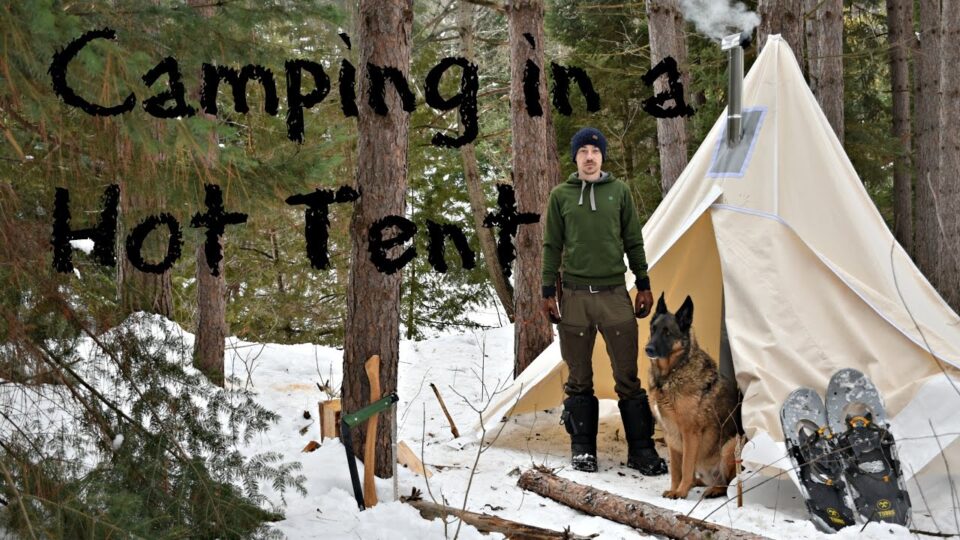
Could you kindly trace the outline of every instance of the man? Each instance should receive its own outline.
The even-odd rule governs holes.
[[[561,353],[569,368],[562,420],[571,438],[573,468],[590,472],[597,471],[596,440],[598,424],[598,401],[594,394],[592,375],[592,355],[597,329],[603,335],[611,361],[628,450],[627,465],[649,476],[667,473],[666,465],[656,452],[652,438],[654,425],[646,394],[637,377],[638,340],[637,317],[644,318],[649,314],[653,302],[642,243],[641,226],[627,185],[601,170],[607,147],[606,138],[595,128],[582,128],[571,140],[571,154],[578,171],[551,191],[548,203],[543,249],[543,312],[558,325]],[[623,260],[625,251],[632,271],[636,275],[638,293],[632,306],[624,281],[625,267]],[[556,279],[562,255],[563,262],[561,314],[556,303]]]

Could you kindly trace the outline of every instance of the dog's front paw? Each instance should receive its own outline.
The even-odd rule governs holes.
[[[687,492],[679,490],[670,490],[664,491],[662,495],[664,498],[675,499],[685,499],[687,495]]]
[[[704,498],[712,498],[725,497],[727,494],[727,486],[715,486],[707,489],[704,493]]]

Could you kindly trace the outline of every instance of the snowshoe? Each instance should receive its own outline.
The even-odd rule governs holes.
[[[836,447],[836,440],[827,424],[827,414],[822,400],[817,392],[809,388],[800,388],[791,393],[782,406],[780,416],[789,456],[799,478],[802,495],[815,524],[824,532],[831,532],[856,523],[851,501],[847,495],[843,478],[844,466]]]
[[[836,434],[837,444],[845,464],[845,478],[849,486],[857,511],[865,521],[882,521],[907,526],[911,519],[911,505],[902,475],[893,436],[889,430],[885,410],[878,390],[864,374],[854,369],[844,369],[834,374],[829,384],[827,394],[827,413],[830,425]]]

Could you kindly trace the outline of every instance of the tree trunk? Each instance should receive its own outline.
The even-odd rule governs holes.
[[[647,10],[651,57],[651,67],[657,65],[664,57],[673,57],[680,68],[685,93],[690,93],[689,72],[686,68],[687,50],[684,28],[684,19],[680,10],[678,0],[648,0]],[[675,118],[657,119],[657,137],[660,161],[661,187],[664,195],[669,191],[687,165],[687,144],[688,140],[686,117],[681,116]],[[654,93],[667,91],[667,77],[660,77],[654,83]]]
[[[819,26],[817,52],[819,59],[817,63],[819,71],[818,84],[816,96],[823,111],[835,133],[842,144],[844,140],[844,114],[843,93],[844,89],[843,70],[843,0],[824,0],[818,4],[817,21]]]
[[[543,219],[545,219],[546,201],[552,188],[566,180],[561,175],[560,157],[557,145],[556,131],[552,115],[552,109],[549,105],[544,108],[544,114],[546,118],[546,129],[547,145],[543,150],[546,155],[547,167],[547,174],[545,178],[547,184],[543,210]]]
[[[957,244],[960,233],[960,48],[960,0],[947,0],[942,3],[941,62],[940,80],[942,92],[940,118],[940,160],[939,164],[940,192],[942,199],[940,215],[943,221],[945,241],[941,242],[940,271],[941,294],[954,311],[960,311],[960,261]]]
[[[520,374],[553,340],[553,330],[548,320],[541,314],[541,271],[543,224],[549,190],[557,179],[548,176],[557,172],[549,157],[552,138],[548,136],[550,106],[548,95],[544,49],[544,5],[542,0],[514,0],[504,3],[508,19],[511,72],[510,83],[513,182],[519,212],[533,212],[541,215],[539,223],[519,226],[515,244],[517,255],[514,274],[515,334],[515,376]],[[540,68],[539,81],[539,101],[543,114],[534,117],[528,114],[523,86],[525,69],[528,59]],[[534,43],[527,42],[526,34],[533,38]]]
[[[117,269],[117,286],[122,318],[136,311],[144,311],[158,314],[173,320],[172,269],[159,274],[140,272],[128,260],[125,242],[127,234],[134,228],[141,218],[151,214],[158,214],[166,209],[167,201],[165,196],[149,195],[145,192],[148,188],[141,183],[136,183],[132,186],[123,177],[135,173],[125,169],[120,175],[120,216],[116,250],[119,261]],[[166,253],[167,241],[157,241],[163,235],[158,233],[164,230],[162,228],[149,236],[143,247],[143,257],[153,259],[162,260]],[[154,135],[158,144],[162,139],[162,135],[169,128],[159,119],[150,119]],[[148,29],[148,33],[155,38],[159,32],[159,27]],[[127,138],[117,134],[119,144],[129,144]],[[160,157],[148,155],[146,159],[156,164]],[[159,0],[154,0],[154,5],[159,7]]]
[[[484,227],[483,222],[488,210],[487,203],[479,173],[475,150],[472,144],[461,146],[460,150],[472,213],[474,225],[487,271],[495,291],[510,322],[515,322],[514,289],[505,276],[498,254],[493,229]]]
[[[615,494],[558,477],[550,471],[539,469],[530,469],[521,474],[518,484],[522,489],[533,492],[590,515],[597,516],[638,529],[647,533],[678,539],[700,539],[723,540],[727,539],[758,540],[765,537],[693,518],[658,506],[619,496]]]
[[[165,200],[141,196],[121,179],[121,193],[120,212],[123,229],[118,231],[117,253],[119,261],[118,276],[121,311],[125,315],[138,311],[143,311],[161,315],[169,319],[173,319],[172,269],[159,274],[147,273],[134,268],[127,255],[125,240],[127,236],[139,220],[136,216],[146,216],[151,208],[160,212],[165,206]],[[149,235],[143,246],[142,255],[148,262],[157,262],[165,258],[167,245],[167,230],[163,227],[159,227]]]
[[[166,271],[160,274],[144,273],[134,268],[127,260],[125,246],[117,252],[123,257],[121,273],[121,293],[122,311],[127,314],[139,311],[143,311],[161,315],[169,319],[173,319],[174,306],[173,301],[171,270]]]
[[[212,383],[224,387],[224,363],[225,341],[228,331],[226,320],[226,286],[224,278],[224,260],[219,261],[219,276],[211,276],[211,267],[208,265],[204,250],[204,241],[197,244],[197,264],[196,277],[197,281],[198,325],[194,348],[194,365],[209,378]],[[224,244],[221,238],[221,250]]]
[[[219,262],[218,275],[211,275],[211,269],[206,259],[203,242],[199,242],[197,249],[197,278],[198,324],[194,350],[194,365],[200,370],[216,385],[224,387],[224,358],[225,346],[224,341],[229,331],[226,316],[227,289],[225,278],[225,258]],[[208,149],[206,155],[194,157],[203,165],[203,171],[208,172],[216,166],[218,148],[216,131],[211,130],[209,134]],[[215,13],[215,7],[204,0],[188,0],[188,5],[196,7],[200,16],[210,19]],[[200,112],[206,118],[215,122],[215,116]],[[222,251],[223,243],[222,236],[219,240]]]
[[[367,73],[367,64],[398,69],[409,81],[411,54],[413,11],[413,0],[360,0],[358,23],[359,45],[358,80],[358,148],[357,187],[363,196],[355,203],[350,227],[351,239],[351,261],[347,292],[347,312],[345,324],[343,397],[344,412],[353,412],[368,404],[369,388],[363,365],[372,354],[381,357],[380,383],[384,396],[396,390],[399,341],[400,295],[402,270],[391,274],[381,273],[370,260],[368,233],[373,223],[389,215],[404,216],[407,184],[407,161],[409,114],[403,110],[399,95],[388,82],[385,94],[388,114],[381,116],[364,103],[371,90]],[[386,414],[378,426],[375,471],[378,477],[389,478],[392,473],[391,422]],[[360,454],[365,437],[361,429],[354,438],[355,453]],[[409,246],[401,245],[388,250],[387,256],[394,259]],[[388,414],[396,414],[393,407]]]
[[[913,32],[913,0],[887,0],[888,42],[890,46],[890,64],[892,95],[893,134],[900,143],[894,165],[894,235],[908,253],[913,253],[913,199],[911,155],[910,94],[910,52],[915,39]]]
[[[483,222],[488,210],[487,203],[479,173],[474,144],[470,143],[459,147],[464,169],[464,174],[476,233],[487,270],[495,291],[510,321],[514,322],[515,318],[513,289],[505,276],[496,249],[496,243],[492,229],[483,227]],[[473,5],[466,2],[459,2],[458,23],[464,57],[472,63],[475,59],[473,44]]]
[[[762,50],[769,34],[780,34],[787,42],[798,59],[804,58],[804,46],[803,42],[804,30],[804,0],[759,0],[758,10],[761,20],[758,30],[758,49]]]
[[[818,7],[820,4],[820,0],[804,0],[803,9],[803,18],[804,42],[806,57],[806,64],[801,63],[805,68],[808,81],[808,85],[815,96],[819,96],[819,90],[820,68],[819,36],[822,30],[821,24],[818,20]]]
[[[269,236],[271,243],[271,252],[273,264],[273,271],[276,272],[276,283],[278,293],[282,295],[286,293],[286,289],[283,278],[283,273],[277,239],[277,233],[275,229],[270,229]]]
[[[917,164],[916,207],[921,210],[915,213],[915,260],[919,268],[939,292],[943,293],[939,278],[940,254],[940,233],[937,216],[944,217],[944,211],[937,197],[940,189],[938,173],[940,144],[939,122],[940,112],[940,0],[920,0],[920,50],[916,61],[918,85],[914,118],[915,123]]]
[[[632,179],[636,177],[636,151],[634,142],[625,138],[623,144],[624,159],[627,176],[628,179]]]

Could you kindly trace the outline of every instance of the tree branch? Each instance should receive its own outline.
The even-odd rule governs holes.
[[[500,13],[505,13],[504,7],[499,3],[495,1],[491,0],[463,0],[467,3],[471,4],[485,7],[493,10]]]

